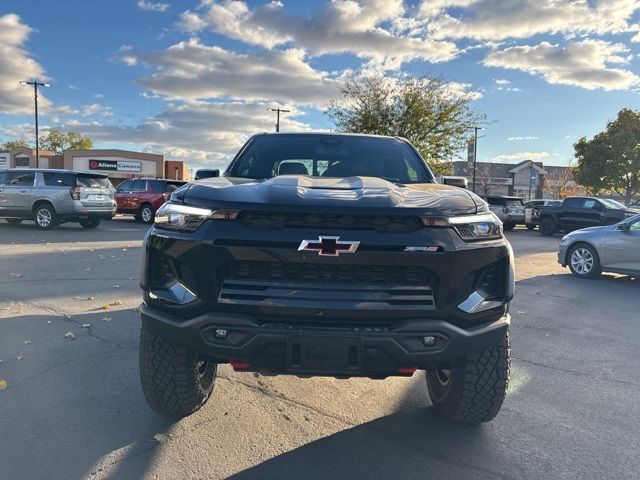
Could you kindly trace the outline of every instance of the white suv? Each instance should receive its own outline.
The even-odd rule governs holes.
[[[116,211],[115,190],[106,175],[65,170],[33,169],[12,169],[0,171],[0,218],[6,218],[7,222],[15,224],[20,223],[24,220],[33,220],[38,228],[45,230],[53,229],[63,222],[79,222],[83,228],[96,228],[103,219],[111,219]]]

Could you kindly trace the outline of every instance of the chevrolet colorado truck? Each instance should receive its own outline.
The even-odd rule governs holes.
[[[284,375],[381,378],[413,375],[416,370],[424,370],[433,408],[445,419],[468,423],[487,422],[496,416],[505,398],[510,370],[509,303],[514,293],[513,255],[499,220],[480,197],[464,189],[435,183],[434,175],[413,146],[403,138],[325,133],[259,134],[247,140],[222,177],[203,180],[180,187],[158,211],[144,242],[141,278],[144,300],[141,306],[140,372],[143,391],[150,407],[164,414],[186,416],[201,408],[212,394],[218,364],[228,364],[237,371]]]

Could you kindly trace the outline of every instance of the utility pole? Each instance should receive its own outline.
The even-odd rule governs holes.
[[[476,175],[477,153],[477,147],[478,133],[479,127],[475,126],[477,127],[474,127],[474,138],[473,161],[473,173],[472,186],[472,190],[475,194],[476,188]]]
[[[33,80],[35,81],[21,81],[20,84],[33,86],[34,88],[35,119],[35,133],[36,155],[36,168],[39,168],[39,143],[38,120],[38,87],[49,87],[52,85],[45,83],[40,82]]]
[[[291,111],[283,109],[277,108],[274,109],[272,108],[267,110],[275,112],[277,113],[277,115],[276,130],[274,131],[279,132],[280,130],[280,113],[287,113]]]

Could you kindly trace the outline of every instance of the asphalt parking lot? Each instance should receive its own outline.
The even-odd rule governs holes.
[[[16,226],[0,222],[0,379],[8,383],[0,393],[0,479],[198,478],[444,478],[448,479],[535,478],[638,478],[640,460],[640,280],[611,274],[594,281],[576,279],[554,261],[560,236],[549,238],[521,229],[508,234],[516,253],[517,291],[512,307],[513,368],[509,394],[500,415],[491,423],[478,426],[451,425],[438,419],[431,410],[423,374],[388,380],[265,377],[221,367],[214,396],[201,411],[175,424],[153,413],[145,403],[138,380],[137,351],[139,324],[138,256],[145,226],[121,218],[89,231],[69,223],[52,232],[39,232],[29,223]]]

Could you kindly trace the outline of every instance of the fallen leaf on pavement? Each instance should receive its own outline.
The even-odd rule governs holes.
[[[104,304],[102,307],[103,310],[109,310],[111,307],[112,306],[108,304]]]
[[[110,305],[123,305],[123,301],[121,300],[116,300],[115,302]]]
[[[25,345],[29,345],[33,342],[30,340],[24,340],[21,342]]]
[[[75,296],[74,299],[76,300],[80,300],[80,297],[79,296]]]
[[[159,434],[154,435],[154,437],[153,438],[160,443],[164,443],[165,442],[171,438],[171,434],[157,433]]]
[[[10,273],[10,277],[11,276],[15,278],[21,278],[23,276],[22,273]]]
[[[120,286],[118,285],[114,285],[113,288],[116,289],[120,288]]]
[[[71,319],[71,315],[69,314],[64,314],[64,317],[67,319]]]
[[[125,248],[123,248],[122,251],[125,252],[128,250]]]
[[[77,338],[76,334],[72,331],[70,331],[65,334],[65,338],[71,339],[73,340]]]
[[[22,356],[16,356],[16,360],[21,360],[25,357]]]
[[[87,323],[83,323],[82,322],[81,327],[86,328],[92,327],[91,326],[91,324]]]
[[[517,311],[517,314],[524,315],[526,316],[526,313],[523,311]]]
[[[109,322],[113,319],[110,317],[104,317],[103,320],[107,322]]]
[[[0,391],[5,390],[7,387],[7,382],[5,380],[1,380],[0,378]]]
[[[92,296],[90,296],[85,299],[89,301],[91,300],[93,300],[96,298]]]

